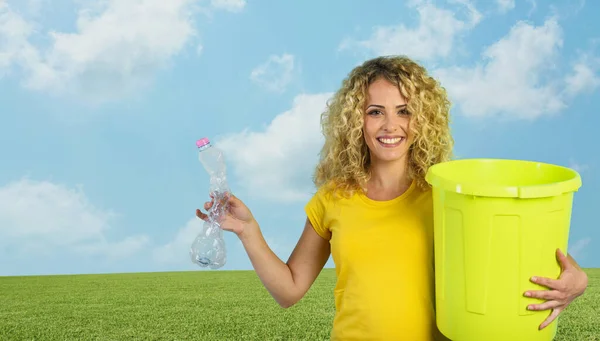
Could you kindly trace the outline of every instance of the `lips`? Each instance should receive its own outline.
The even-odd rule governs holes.
[[[399,145],[404,141],[405,137],[399,136],[384,136],[376,138],[377,140],[382,146],[387,147],[395,147]]]
[[[377,138],[379,142],[386,144],[396,144],[402,141],[403,138],[401,137],[396,137],[392,138]]]

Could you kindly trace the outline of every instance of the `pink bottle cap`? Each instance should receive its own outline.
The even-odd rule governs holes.
[[[209,144],[210,142],[208,138],[204,137],[196,141],[196,144],[198,148],[202,147]]]

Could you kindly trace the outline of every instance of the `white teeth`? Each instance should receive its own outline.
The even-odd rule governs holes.
[[[388,144],[394,144],[398,143],[403,139],[401,138],[379,138],[378,140],[383,143]]]

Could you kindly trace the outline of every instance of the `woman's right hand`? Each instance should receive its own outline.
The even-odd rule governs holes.
[[[229,192],[221,200],[220,204],[223,205],[228,204],[227,209],[219,221],[222,229],[227,231],[234,232],[239,237],[245,231],[247,227],[256,223],[256,222],[249,208],[239,199]],[[207,215],[197,208],[196,212],[196,216],[205,221],[209,220]],[[211,194],[211,201],[205,203],[204,208],[207,212],[214,204],[214,198]]]

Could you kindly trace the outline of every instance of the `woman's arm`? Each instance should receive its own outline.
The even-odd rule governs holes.
[[[547,301],[540,304],[533,304],[528,306],[528,309],[537,311],[553,309],[551,315],[540,325],[540,329],[544,328],[557,318],[561,312],[577,298],[585,292],[588,284],[588,276],[579,266],[575,260],[569,255],[565,256],[561,251],[557,249],[556,254],[557,259],[561,267],[561,273],[559,279],[554,279],[543,277],[534,277],[530,280],[537,284],[547,287],[548,290],[529,291],[525,292],[525,296],[542,299]]]
[[[329,241],[325,240],[315,232],[309,220],[307,219],[301,236],[287,263],[285,263],[277,257],[267,244],[261,232],[257,222],[250,224],[239,237],[258,276],[265,287],[276,301],[284,308],[291,307],[302,298],[316,279],[329,257],[330,253]]]
[[[307,217],[303,232],[287,263],[280,260],[267,244],[263,236],[258,223],[249,209],[241,200],[231,193],[221,199],[220,205],[228,204],[226,212],[220,219],[221,228],[235,233],[241,241],[257,274],[265,287],[276,301],[283,307],[287,308],[293,305],[303,297],[317,277],[328,259],[330,254],[330,246],[328,241],[317,234]],[[196,215],[203,220],[208,221],[208,215],[196,209]],[[205,203],[204,207],[207,211],[214,205],[214,198]]]

